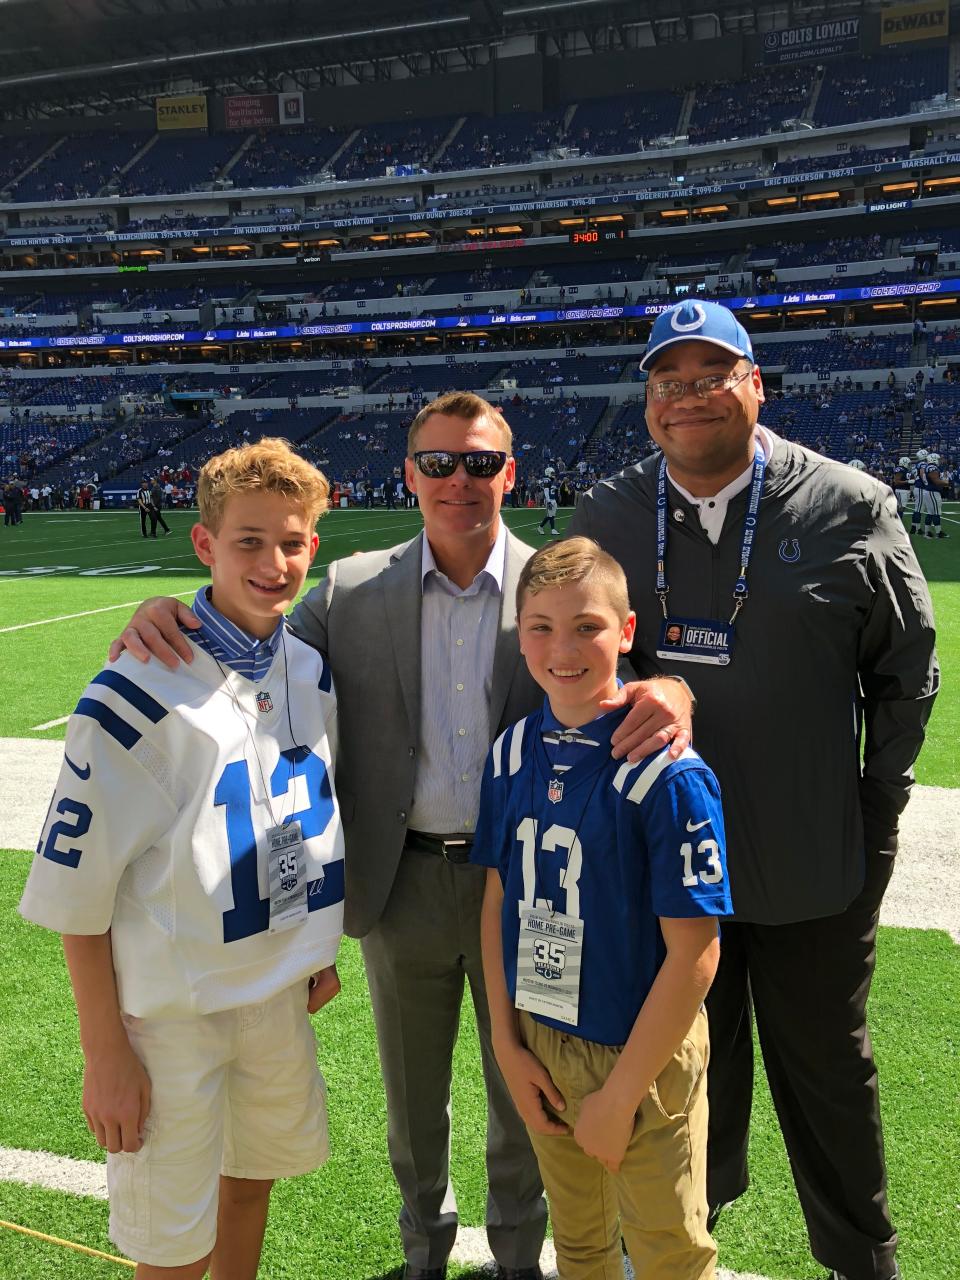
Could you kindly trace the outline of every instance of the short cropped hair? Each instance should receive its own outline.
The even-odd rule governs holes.
[[[197,498],[201,523],[216,534],[222,524],[226,502],[237,493],[264,492],[281,494],[303,510],[311,530],[328,506],[330,486],[325,476],[295,451],[284,438],[266,437],[255,443],[230,449],[208,460],[199,472]]]
[[[594,541],[579,535],[549,544],[535,553],[524,565],[518,583],[516,597],[516,608],[519,616],[528,595],[534,596],[543,590],[573,583],[593,582],[601,587],[622,624],[630,613],[629,596],[625,574],[620,564]]]
[[[463,391],[453,391],[444,394],[425,405],[414,418],[408,433],[407,456],[411,458],[416,450],[416,439],[420,429],[429,418],[438,414],[459,418],[471,423],[482,417],[489,419],[500,431],[504,450],[511,455],[513,439],[511,429],[499,409],[475,393]]]

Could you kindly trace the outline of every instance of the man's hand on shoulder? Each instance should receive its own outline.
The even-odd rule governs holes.
[[[110,645],[108,656],[110,663],[115,662],[124,650],[144,664],[153,656],[171,669],[176,669],[180,661],[190,663],[194,659],[191,646],[180,630],[181,625],[195,630],[202,624],[190,608],[171,597],[152,597],[141,603],[125,629]]]
[[[694,704],[691,692],[685,683],[666,677],[658,677],[650,680],[625,684],[615,697],[599,704],[605,712],[630,704],[631,709],[612,737],[612,753],[615,759],[627,758],[632,764],[670,744],[670,757],[677,759],[692,742],[692,716]]]

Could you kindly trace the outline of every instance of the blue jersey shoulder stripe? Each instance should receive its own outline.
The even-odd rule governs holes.
[[[157,723],[168,714],[167,709],[129,679],[116,671],[104,670],[95,677],[92,683],[106,686],[121,696],[153,723]]]
[[[104,703],[94,699],[83,697],[78,703],[74,714],[87,716],[97,721],[105,731],[115,738],[123,746],[129,750],[139,741],[142,735],[131,725],[120,717]]]

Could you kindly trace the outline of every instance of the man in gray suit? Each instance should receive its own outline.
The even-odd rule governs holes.
[[[346,930],[362,941],[387,1096],[389,1153],[404,1205],[399,1218],[408,1280],[441,1280],[457,1231],[456,1206],[449,1180],[450,1094],[453,1055],[465,980],[470,986],[477,1018],[488,1102],[488,1239],[502,1280],[536,1280],[547,1218],[541,1183],[531,1147],[494,1060],[481,962],[479,923],[484,877],[468,860],[483,767],[490,743],[505,727],[537,708],[543,698],[520,659],[513,602],[520,570],[534,550],[511,535],[500,519],[500,504],[515,482],[511,431],[499,412],[475,394],[451,393],[424,407],[410,428],[405,482],[419,499],[426,533],[401,546],[335,561],[291,616],[293,631],[328,657],[339,703],[336,785],[346,837]],[[635,704],[622,753],[650,750],[675,737],[674,750],[684,749],[689,729],[689,699],[681,684],[667,682],[628,687]],[[188,654],[175,621],[191,626],[191,612],[170,602],[146,602],[121,638],[136,656],[146,658],[148,648],[167,662]]]

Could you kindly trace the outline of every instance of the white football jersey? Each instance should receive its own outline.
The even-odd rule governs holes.
[[[342,933],[344,881],[343,836],[333,784],[336,705],[329,669],[318,653],[287,633],[265,678],[256,684],[225,668],[194,644],[194,661],[172,672],[156,661],[144,666],[126,654],[89,684],[69,721],[62,768],[20,905],[22,916],[61,933],[91,935],[111,931],[121,1010],[142,1018],[213,1012],[262,1001],[334,961]],[[270,932],[267,831],[288,819],[301,822],[307,886],[307,919],[283,931]]]

